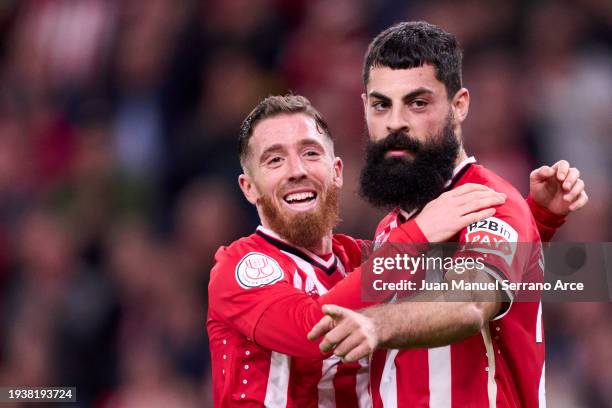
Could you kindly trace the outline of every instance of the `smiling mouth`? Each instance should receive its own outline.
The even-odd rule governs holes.
[[[305,190],[307,191],[294,192],[286,194],[283,198],[283,203],[292,211],[301,212],[310,211],[316,208],[318,200],[318,195],[316,191],[312,190]]]
[[[304,204],[309,203],[315,200],[317,196],[316,192],[312,191],[304,191],[306,192],[291,193],[284,196],[283,199],[286,203],[290,204]]]

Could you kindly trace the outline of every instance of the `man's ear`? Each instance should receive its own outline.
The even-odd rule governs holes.
[[[240,187],[245,197],[250,203],[254,205],[257,203],[257,199],[259,198],[259,194],[256,187],[251,178],[248,174],[243,173],[239,176],[238,181]]]
[[[469,91],[465,88],[461,88],[454,96],[451,102],[451,108],[453,112],[453,117],[457,125],[461,124],[466,118],[468,114],[469,108],[470,98]]]
[[[361,96],[363,104],[364,114],[365,116],[367,113],[367,95],[366,93],[362,93]]]
[[[335,157],[333,162],[334,170],[333,168],[334,173],[333,182],[336,187],[340,189],[343,185],[343,164],[342,160],[338,157]]]

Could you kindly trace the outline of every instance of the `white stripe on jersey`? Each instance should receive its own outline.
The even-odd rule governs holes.
[[[387,351],[386,358],[379,389],[383,405],[386,408],[397,408],[397,376],[395,362],[396,357],[399,352],[397,349]]]
[[[543,342],[542,329],[542,303],[540,300],[537,314],[536,325],[536,343],[541,343]]]
[[[369,393],[369,357],[366,357],[359,360],[360,367],[357,373],[356,378],[356,391],[358,398],[358,404],[359,408],[372,408],[372,401],[371,397]]]
[[[489,408],[496,408],[497,389],[497,385],[495,379],[495,372],[496,368],[495,363],[495,353],[491,338],[490,327],[487,323],[481,330],[481,334],[485,345],[487,355],[488,367],[487,388],[487,392],[489,404]]]
[[[538,392],[538,404],[539,408],[546,408],[546,402],[545,381],[545,361],[543,364],[540,380]]]
[[[444,346],[442,347],[432,348],[428,349],[430,404],[430,408],[451,408],[451,350],[450,346]]]
[[[347,274],[346,270],[342,262],[338,261],[337,264],[337,269],[338,269],[344,278],[345,276],[346,278]]]
[[[290,365],[290,356],[273,351],[271,354],[270,368],[268,378],[264,403],[266,407],[275,408],[282,407],[286,407],[288,390]]]
[[[293,281],[294,287],[300,290],[303,290],[302,286],[303,282],[301,277],[300,274],[296,271],[295,270],[293,277]]]
[[[334,377],[335,377],[340,359],[334,355],[322,361],[322,377],[318,384],[318,408],[332,408],[336,406],[335,395],[335,391],[333,381]]]

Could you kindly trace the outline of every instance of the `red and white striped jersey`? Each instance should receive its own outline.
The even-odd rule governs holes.
[[[214,407],[370,407],[368,359],[349,364],[341,363],[336,356],[322,356],[317,343],[306,340],[306,333],[323,315],[316,301],[362,261],[359,242],[345,236],[334,236],[332,253],[328,260],[290,244],[271,231],[259,226],[256,233],[217,250],[209,287],[209,304],[207,324],[212,362]]]
[[[207,322],[212,359],[214,400],[216,407],[242,406],[297,407],[366,407],[372,404],[368,390],[367,360],[356,364],[339,364],[335,358],[322,358],[317,343],[308,341],[305,334],[322,318],[321,304],[335,304],[356,310],[372,304],[361,300],[361,241],[340,234],[334,235],[332,257],[324,259],[287,243],[272,232],[259,227],[256,233],[217,250],[209,287],[209,313]],[[515,303],[503,317],[491,323],[485,333],[447,347],[376,354],[372,362],[370,376],[374,406],[495,406],[488,401],[496,401],[499,406],[537,406],[538,395],[543,396],[543,341],[540,306],[535,312],[531,303]],[[542,208],[529,199],[526,204],[508,184],[480,166],[470,165],[473,160],[458,167],[449,189],[467,182],[485,184],[508,195],[509,207],[495,215],[515,231],[520,241],[537,238],[531,216],[524,210],[530,206],[544,239],[549,240],[564,220]],[[391,230],[414,215],[396,210],[384,218],[376,235],[379,241],[386,241]],[[423,243],[426,239],[413,219],[401,228],[405,242]],[[485,227],[477,225],[458,234],[455,241],[468,241],[488,233]],[[492,265],[498,272],[516,280],[515,268],[505,268],[501,265]],[[535,345],[529,342],[533,334]]]
[[[466,339],[444,347],[403,350],[377,350],[371,361],[371,383],[374,407],[536,407],[545,405],[544,382],[544,343],[541,302],[510,302],[502,313],[484,327],[481,332]],[[493,217],[470,226],[458,233],[450,242],[476,242],[493,238],[513,242],[540,242],[538,227],[526,202],[511,185],[490,171],[474,163],[474,159],[470,158],[456,168],[448,190],[466,183],[482,184],[507,195],[506,203],[499,207]],[[486,248],[486,264],[489,272],[497,279],[507,279],[511,282],[542,281],[541,245],[535,244],[527,251],[517,252],[508,259],[508,254],[492,251],[490,246]],[[382,220],[376,233],[376,240],[384,242],[392,229],[414,216],[395,209]],[[513,293],[507,293],[511,300]]]

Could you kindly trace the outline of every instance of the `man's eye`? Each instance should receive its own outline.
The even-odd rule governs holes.
[[[310,151],[308,151],[304,154],[307,156],[312,157],[316,157],[320,156],[320,153],[316,151],[312,150]]]
[[[411,103],[414,108],[420,109],[424,108],[428,105],[427,101],[423,100],[415,100]]]
[[[375,101],[377,102],[373,102],[371,105],[372,108],[377,111],[381,111],[387,109],[389,106],[389,104],[385,102],[381,101]]]
[[[269,159],[267,163],[270,165],[277,164],[281,162],[282,158],[280,157],[274,157],[270,159]]]

